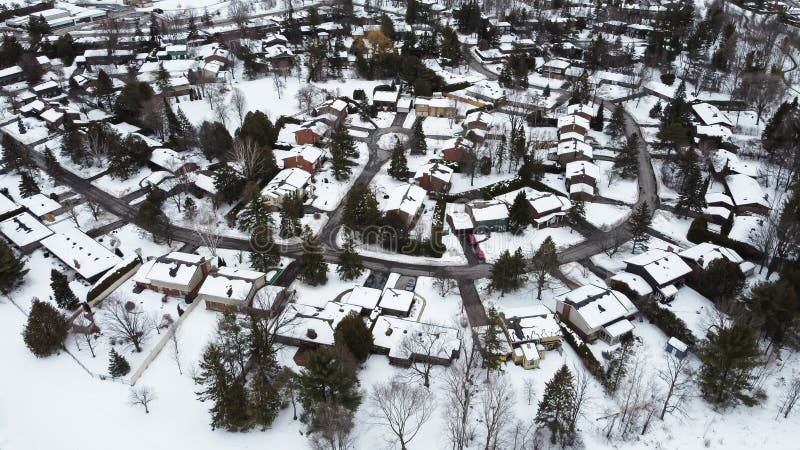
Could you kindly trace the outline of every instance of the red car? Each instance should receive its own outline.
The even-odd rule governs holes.
[[[471,243],[469,244],[475,246],[477,243],[476,239],[474,234],[471,233],[467,235],[468,242]]]
[[[480,249],[476,249],[476,251],[475,251],[477,259],[482,262],[485,262],[485,257],[484,252]]]

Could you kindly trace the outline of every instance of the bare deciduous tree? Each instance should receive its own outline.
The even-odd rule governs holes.
[[[781,404],[779,408],[778,415],[782,415],[786,419],[790,414],[800,398],[800,376],[795,376],[789,383],[785,392],[782,398]]]
[[[241,126],[243,123],[244,119],[247,112],[247,101],[244,93],[240,88],[234,87],[231,94],[231,104],[239,119]]]
[[[454,450],[464,450],[475,437],[475,424],[473,418],[474,407],[473,402],[478,390],[477,380],[478,376],[476,374],[479,370],[479,351],[469,340],[464,343],[464,357],[458,359],[446,370],[443,379],[446,410],[442,413],[445,419],[448,436]]]
[[[670,413],[677,412],[685,414],[682,408],[682,403],[688,396],[687,390],[691,383],[690,373],[688,369],[688,358],[678,358],[673,355],[668,355],[666,365],[659,371],[658,375],[659,379],[663,381],[666,387],[663,406],[660,415],[660,419],[664,420],[666,413]]]
[[[327,402],[316,409],[313,426],[314,430],[310,439],[312,448],[316,450],[348,450],[354,448],[355,440],[351,433],[353,426],[353,413],[343,406]]]
[[[198,217],[194,223],[192,228],[195,233],[200,239],[204,246],[208,248],[213,256],[216,257],[216,253],[220,242],[222,239],[221,230],[217,223],[214,215],[207,212],[202,217]]]
[[[442,297],[449,295],[454,292],[457,287],[457,284],[455,280],[448,278],[442,278],[438,277],[433,280],[433,286],[437,293]]]
[[[431,372],[436,364],[435,359],[447,354],[447,348],[450,344],[447,334],[441,331],[443,327],[435,324],[426,324],[420,323],[418,327],[413,330],[410,330],[401,343],[401,347],[409,356],[411,362],[409,374],[411,378],[419,379],[425,387],[430,387],[430,382]]]
[[[142,386],[138,387],[131,387],[129,395],[129,405],[134,406],[140,405],[144,408],[146,413],[149,413],[149,407],[151,402],[158,398],[153,389],[147,386]]]
[[[224,88],[220,86],[209,89],[206,96],[208,102],[214,112],[216,119],[225,126],[227,126],[227,120],[231,105],[227,100],[224,92]]]
[[[234,141],[232,149],[226,156],[227,160],[231,163],[236,164],[244,177],[250,180],[254,179],[265,167],[265,161],[263,152],[259,145],[250,137],[244,139],[238,138]]]
[[[404,382],[398,378],[394,379],[386,383],[374,385],[369,397],[370,409],[370,416],[388,429],[392,434],[392,443],[397,443],[402,450],[407,450],[408,443],[412,441],[422,427],[431,417],[435,408],[433,397],[427,389]]]
[[[143,311],[137,310],[135,304],[113,297],[103,302],[107,305],[105,317],[105,329],[113,339],[123,342],[134,347],[135,351],[141,352],[141,345],[145,341],[155,328],[155,324],[152,318]]]
[[[502,373],[492,372],[484,386],[480,396],[480,422],[485,435],[484,450],[495,450],[505,448],[504,438],[507,429],[514,421],[513,409],[515,402],[512,390],[506,378]]]
[[[238,26],[240,30],[244,30],[248,20],[250,11],[251,11],[252,7],[250,3],[242,0],[233,0],[228,3],[228,17]]]
[[[173,358],[181,375],[183,374],[180,353],[180,347],[177,332],[177,326],[174,322],[168,331],[170,334],[170,345],[172,353]]]

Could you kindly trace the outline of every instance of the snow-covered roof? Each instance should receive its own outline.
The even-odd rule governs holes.
[[[716,124],[718,125],[698,125],[695,127],[697,135],[712,137],[716,137],[723,138],[723,140],[729,140],[732,136],[732,131],[727,127],[722,125]]]
[[[42,112],[39,116],[41,119],[49,123],[53,124],[62,119],[64,115],[64,113],[61,109],[51,108]]]
[[[228,266],[222,266],[217,269],[216,273],[223,276],[231,278],[235,278],[254,281],[260,278],[265,277],[265,273],[258,271],[243,269],[238,267]]]
[[[674,337],[670,337],[668,341],[668,345],[672,347],[681,352],[685,352],[687,350],[688,346],[680,340]]]
[[[705,196],[705,201],[707,204],[718,203],[722,203],[727,205],[734,206],[733,200],[727,195],[723,193],[720,192],[716,193],[707,193]]]
[[[20,66],[16,65],[3,69],[0,69],[0,78],[8,77],[11,76],[22,73],[22,70]]]
[[[507,219],[509,215],[508,207],[505,203],[498,200],[491,200],[487,201],[476,201],[469,203],[472,216],[476,222],[490,222]]]
[[[731,249],[708,242],[703,242],[683,251],[679,253],[681,257],[695,262],[705,269],[709,266],[712,261],[722,258],[734,263],[739,264],[745,260],[737,253]]]
[[[543,68],[549,68],[554,69],[563,70],[571,66],[570,62],[564,59],[559,58],[551,59],[544,63]]]
[[[560,128],[572,125],[575,125],[581,127],[586,130],[590,129],[589,128],[589,120],[584,117],[572,114],[570,115],[562,116],[557,119],[557,127]]]
[[[502,99],[505,95],[505,90],[496,81],[484,80],[479,80],[467,89],[467,93],[475,96],[484,97],[494,100]]]
[[[729,118],[716,107],[708,103],[696,103],[691,106],[694,112],[705,125],[723,125],[732,126],[732,123]]]
[[[508,335],[509,339],[512,344],[523,342],[538,341],[542,339],[562,336],[559,324],[554,314],[545,306],[539,304],[526,307],[522,307],[504,310],[503,315],[508,331]]]
[[[215,185],[215,178],[207,174],[198,172],[194,174],[194,183],[197,187],[206,192],[213,194],[217,194],[217,189]]]
[[[691,269],[679,255],[673,252],[660,249],[652,249],[645,252],[627,259],[625,262],[631,265],[640,267],[648,273],[659,286],[670,283],[690,273]]]
[[[280,171],[261,191],[262,195],[277,199],[300,191],[305,188],[311,178],[311,174],[299,168],[288,168]]]
[[[637,309],[627,296],[618,291],[594,285],[585,285],[567,293],[562,296],[564,302],[573,305],[576,311],[583,319],[588,327],[592,329],[600,328],[636,313]]]
[[[427,175],[438,179],[446,183],[449,183],[453,174],[453,169],[445,165],[437,163],[423,164],[416,172],[413,178],[417,179]]]
[[[23,198],[19,200],[19,203],[35,215],[40,217],[46,214],[51,213],[62,207],[58,202],[43,194],[39,193],[32,196]]]
[[[388,288],[383,291],[379,304],[380,307],[396,311],[408,312],[412,305],[414,298],[414,293],[406,290],[392,288]]]
[[[634,326],[629,320],[625,319],[621,319],[611,324],[604,326],[606,334],[612,338],[615,338],[623,335],[633,330]]]
[[[438,340],[438,344],[431,347],[435,353],[429,356],[445,359],[452,358],[453,354],[459,351],[461,347],[460,333],[458,329],[389,316],[382,315],[377,318],[372,330],[375,346],[389,350],[389,357],[406,359],[410,357],[409,349],[413,349],[415,345],[404,345],[403,340],[408,339],[414,339],[423,336],[433,336],[422,339],[423,345],[433,339]]]
[[[199,264],[204,261],[204,256],[193,253],[190,253],[175,251],[167,254],[163,257],[166,259],[182,262],[190,264]]]
[[[20,248],[40,241],[54,233],[50,229],[29,213],[23,212],[0,223],[0,232],[13,243]]]
[[[254,285],[252,281],[235,278],[230,278],[218,273],[207,276],[198,292],[200,296],[206,296],[222,298],[226,298],[235,301],[244,302],[248,300]]]
[[[594,114],[593,107],[587,104],[575,103],[577,104],[568,105],[566,110],[567,114],[572,115],[579,113],[588,114],[586,115],[593,116]]]
[[[474,225],[471,218],[467,213],[459,211],[455,211],[448,214],[450,218],[451,227],[454,232],[472,229]]]
[[[600,170],[596,164],[586,161],[573,161],[566,164],[565,169],[565,174],[567,178],[584,175],[596,180],[599,178]]]
[[[723,149],[719,149],[711,156],[711,162],[715,172],[720,173],[727,167],[733,174],[743,174],[754,178],[758,178],[760,170],[757,165],[741,160],[738,155]]]
[[[519,190],[512,191],[506,194],[496,197],[508,205],[513,204],[514,199],[520,191],[524,192],[526,198],[533,209],[540,214],[555,211],[555,212],[566,211],[572,207],[571,201],[565,197],[554,194],[550,192],[546,192],[538,191],[534,189],[525,187]]]
[[[184,165],[185,156],[169,148],[157,148],[152,151],[150,162],[160,167],[162,167],[172,172],[174,172]]]
[[[21,207],[16,203],[0,192],[0,215],[2,215],[16,210]]]
[[[422,188],[416,185],[410,184],[406,184],[395,188],[391,193],[384,207],[384,211],[401,211],[411,216],[415,215],[421,207],[424,199],[426,195],[426,191]]]
[[[580,153],[587,156],[589,158],[593,158],[593,150],[591,145],[581,140],[574,139],[572,140],[559,142],[557,146],[557,154],[559,155],[573,153]]]
[[[490,114],[484,111],[474,111],[466,116],[464,120],[464,125],[468,128],[473,124],[484,124],[487,128],[491,126],[494,121],[494,117]]]
[[[361,307],[362,309],[373,310],[377,307],[381,297],[382,291],[378,289],[361,286],[355,286],[352,290],[341,298],[341,302],[347,304]]]
[[[41,241],[42,245],[67,265],[86,279],[92,278],[104,272],[119,263],[120,258],[77,228],[67,228],[46,238]]]
[[[399,90],[378,90],[373,93],[373,101],[376,101],[393,103],[397,102],[400,94]]]
[[[584,141],[585,139],[585,133],[574,131],[569,131],[571,132],[562,133],[560,134],[559,139],[560,141],[575,140],[580,141]]]
[[[643,296],[649,295],[653,292],[652,288],[643,278],[638,275],[623,271],[616,274],[609,279],[611,279],[625,284],[638,295]]]
[[[770,205],[768,199],[768,195],[756,180],[749,176],[742,174],[734,174],[725,177],[725,181],[728,191],[736,206],[753,205],[763,206],[769,209]]]
[[[585,193],[591,195],[595,195],[595,191],[594,187],[588,184],[584,183],[571,183],[569,187],[569,191],[570,195],[578,194],[581,193]]]

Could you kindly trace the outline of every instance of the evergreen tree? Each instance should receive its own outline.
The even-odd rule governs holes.
[[[267,227],[255,228],[251,236],[251,245],[254,250],[250,252],[249,260],[252,267],[259,271],[266,272],[270,269],[278,265],[280,261],[280,255],[278,245],[276,245],[273,239],[271,230]]]
[[[184,200],[183,205],[184,213],[184,217],[188,220],[193,220],[197,212],[197,208],[196,203],[191,195],[187,195]]]
[[[304,231],[303,244],[303,253],[299,259],[298,270],[298,276],[304,282],[312,286],[323,285],[327,283],[327,274],[328,266],[323,259],[323,248],[318,238],[315,236],[307,226]]]
[[[769,348],[777,353],[786,342],[796,339],[797,331],[795,321],[800,311],[796,294],[797,290],[796,283],[788,281],[797,277],[795,267],[785,267],[781,275],[781,280],[777,282],[762,282],[753,287],[743,300],[757,321],[761,323],[761,330],[770,342]]]
[[[441,35],[440,54],[443,64],[450,67],[458,67],[462,62],[463,56],[461,52],[461,46],[456,33],[451,27],[447,26],[442,29]]]
[[[628,223],[628,229],[632,236],[632,253],[635,253],[637,248],[646,251],[648,248],[648,243],[650,239],[650,235],[648,233],[648,229],[652,221],[652,214],[646,202],[642,202],[633,212]]]
[[[402,179],[407,177],[408,173],[407,160],[405,154],[405,150],[402,142],[398,139],[395,144],[392,154],[390,165],[388,171],[389,175],[396,179]]]
[[[616,392],[628,371],[628,367],[634,354],[634,339],[633,334],[629,332],[619,338],[619,347],[614,351],[608,364],[604,381],[604,385],[608,392],[612,393]]]
[[[424,133],[421,120],[416,120],[412,128],[413,134],[412,146],[411,150],[413,154],[417,154],[421,155],[427,153],[427,148],[426,137]]]
[[[57,270],[52,268],[51,273],[51,288],[53,292],[53,297],[59,307],[65,310],[72,311],[76,309],[79,305],[79,300],[70,287],[66,276]]]
[[[334,178],[338,181],[348,180],[350,177],[353,169],[350,167],[349,162],[343,148],[336,142],[332,139],[330,144],[331,164],[332,164],[331,168]]]
[[[730,261],[726,258],[720,257],[708,263],[706,267],[698,276],[694,277],[693,287],[699,292],[719,306],[723,306],[725,302],[737,299],[746,286],[746,278],[737,263]]]
[[[261,147],[274,145],[277,138],[278,131],[265,113],[259,110],[247,112],[241,126],[237,132],[237,136],[241,139],[251,138]]]
[[[374,193],[368,186],[362,183],[356,183],[349,191],[345,200],[344,213],[344,224],[351,230],[358,231],[370,226],[377,224],[381,215],[378,207],[378,203]]]
[[[656,101],[658,102],[650,109],[649,113],[649,117],[655,119],[657,119],[661,117],[662,111],[662,106],[660,101]]]
[[[373,342],[373,337],[372,333],[360,316],[351,312],[337,324],[334,334],[334,342],[336,346],[340,346],[348,350],[355,360],[362,363],[365,362],[372,350]]]
[[[581,199],[577,199],[572,202],[572,207],[568,211],[566,217],[567,221],[572,228],[577,227],[585,221],[585,202]]]
[[[337,272],[341,280],[352,280],[360,276],[364,269],[362,258],[356,251],[352,235],[348,235],[339,258],[339,263],[337,268]]]
[[[68,332],[69,326],[64,316],[50,304],[39,300],[34,299],[31,308],[26,326],[23,332],[23,338],[26,345],[33,354],[38,357],[46,357],[56,352],[63,344]]]
[[[549,97],[551,94],[551,90],[549,84],[547,84],[543,90],[543,94],[542,94],[544,98],[549,98]]]
[[[535,423],[545,427],[549,430],[551,443],[554,444],[563,442],[575,433],[574,424],[571,424],[569,419],[575,406],[574,381],[572,374],[566,365],[562,365],[550,381],[546,383],[542,400],[539,403]]]
[[[590,129],[597,131],[602,132],[604,128],[604,112],[605,108],[602,105],[598,107],[598,111],[596,115],[591,119],[590,124]]]
[[[229,203],[236,201],[239,197],[246,184],[247,180],[227,164],[223,164],[215,171],[214,185],[217,191],[217,194],[220,200]]]
[[[7,294],[20,285],[21,285],[25,274],[28,272],[23,261],[17,256],[4,240],[0,240],[0,292]]]
[[[515,234],[518,234],[525,230],[530,224],[531,220],[530,211],[530,206],[524,191],[521,190],[514,199],[514,201],[509,209],[508,218],[508,223],[509,231]]]
[[[269,320],[263,320],[252,314],[249,319],[249,333],[247,337],[250,357],[248,375],[250,379],[248,397],[249,412],[253,421],[264,429],[271,426],[280,409],[281,401],[280,394],[277,387],[277,380],[280,367],[276,358],[276,349],[274,345],[274,334],[276,325]]]
[[[198,374],[195,378],[195,383],[203,386],[202,390],[196,393],[201,401],[210,401],[214,404],[210,407],[212,429],[221,428],[231,431],[245,430],[247,399],[246,391],[243,383],[238,375],[230,370],[226,359],[224,350],[219,345],[212,343],[207,346],[200,361]]]
[[[19,117],[17,121],[18,129],[19,134],[24,134],[28,131],[27,130],[23,122],[21,117]]]
[[[19,190],[22,197],[29,197],[40,193],[41,192],[38,184],[30,172],[26,171],[21,171],[20,174]]]
[[[303,216],[303,204],[302,199],[296,194],[285,196],[281,199],[280,222],[280,231],[279,233],[282,238],[289,238],[298,236],[303,232],[300,220]]]
[[[141,203],[137,212],[135,223],[142,228],[147,230],[151,230],[162,221],[162,206],[165,199],[165,193],[161,189],[155,188],[151,188],[143,202]]]
[[[126,375],[130,372],[130,366],[128,361],[113,348],[112,347],[109,357],[109,366],[108,370],[109,374],[112,378],[117,378]]]
[[[238,219],[238,227],[241,231],[248,232],[252,232],[257,226],[269,227],[272,221],[270,208],[266,203],[263,196],[257,193],[251,199],[242,210],[239,214]]]
[[[487,370],[487,377],[489,371],[496,370],[502,370],[502,366],[504,362],[504,353],[507,347],[507,341],[505,338],[502,326],[502,321],[495,307],[491,306],[487,314],[488,322],[485,331],[481,337],[481,348],[483,355],[484,364]]]
[[[196,38],[198,34],[197,24],[196,26],[194,14],[190,14],[188,18],[187,30],[188,32],[187,36],[187,40],[192,40]]]
[[[51,174],[55,174],[60,173],[61,167],[58,161],[53,152],[49,147],[45,146],[44,154],[43,154],[45,165],[46,170]]]
[[[491,266],[489,278],[491,290],[498,290],[503,294],[516,290],[521,286],[522,280],[521,278],[525,270],[525,262],[520,248],[512,255],[507,249],[503,252],[495,263]]]
[[[639,144],[638,136],[636,133],[632,133],[627,139],[625,143],[620,150],[614,163],[614,167],[620,174],[623,178],[628,179],[635,178],[638,172]]]
[[[541,294],[548,275],[553,271],[557,270],[558,262],[555,244],[551,237],[547,236],[537,251],[533,256],[532,263],[537,279],[537,299],[541,300]]]
[[[698,356],[702,364],[699,375],[699,382],[702,394],[706,400],[714,404],[722,406],[730,405],[738,399],[746,398],[744,392],[753,388],[754,377],[751,371],[760,364],[759,358],[760,352],[756,343],[756,334],[754,330],[746,325],[737,324],[726,328],[720,328],[709,332],[705,341],[701,344]]]
[[[94,93],[98,100],[105,103],[106,107],[110,110],[112,107],[111,100],[113,97],[114,90],[113,83],[109,75],[102,69],[99,70],[97,78],[94,84],[95,89]]]
[[[622,105],[617,105],[614,109],[610,120],[606,130],[610,136],[614,139],[620,139],[625,133],[625,128],[624,111]]]
[[[691,149],[686,151],[681,163],[680,168],[683,178],[679,200],[676,207],[679,211],[700,212],[705,205],[705,184],[703,180],[700,163],[696,153]]]
[[[299,377],[299,400],[303,407],[303,417],[307,423],[313,417],[313,413],[324,403],[330,403],[342,406],[354,412],[360,403],[361,398],[358,392],[355,362],[350,354],[342,349],[334,347],[322,347],[318,349],[308,353],[306,364]]]

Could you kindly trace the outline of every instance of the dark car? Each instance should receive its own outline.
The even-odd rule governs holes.
[[[477,243],[475,235],[471,233],[470,232],[467,236],[468,241],[470,245],[475,246]]]
[[[370,274],[367,278],[364,283],[364,287],[371,287],[374,285],[375,279],[374,274]]]

